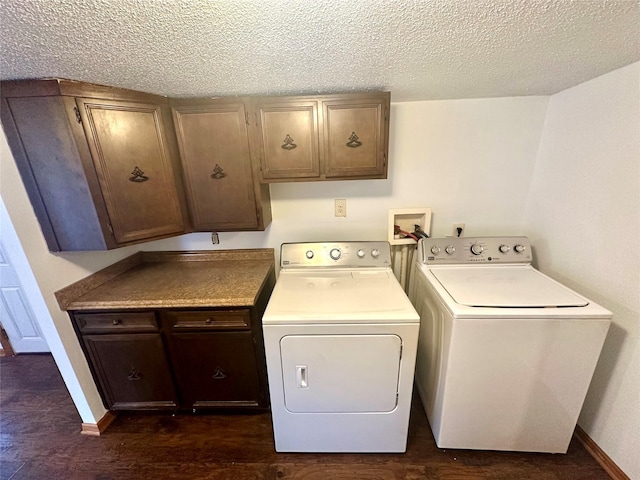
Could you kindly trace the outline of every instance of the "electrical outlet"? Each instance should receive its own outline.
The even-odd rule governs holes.
[[[335,217],[346,217],[346,199],[335,199]]]
[[[453,225],[453,236],[456,237],[462,237],[464,236],[464,232],[465,224],[463,223],[457,223]]]

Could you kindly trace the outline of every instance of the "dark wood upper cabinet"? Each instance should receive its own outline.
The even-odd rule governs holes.
[[[386,92],[279,97],[176,99],[140,92],[60,79],[2,81],[0,87],[0,111],[4,131],[50,251],[104,250],[196,231],[227,231],[264,230],[272,220],[269,183],[278,182],[387,178],[390,94]]]
[[[76,100],[106,206],[116,242],[120,244],[183,233],[184,225],[173,166],[167,144],[161,105],[85,98],[77,98]]]
[[[51,251],[82,250],[101,250],[184,233],[186,228],[184,198],[178,170],[179,163],[168,100],[164,97],[137,92],[70,81],[53,79],[2,82],[2,122],[18,168]]]
[[[257,98],[253,102],[255,132],[254,139],[260,171],[260,181],[267,183],[275,182],[356,179],[378,179],[387,177],[387,167],[390,97],[388,91],[378,93],[344,94],[326,96],[280,97]]]
[[[351,98],[334,99],[323,101],[323,127],[324,173],[327,178],[387,178],[388,128],[389,94],[368,94]]]
[[[247,127],[247,114],[243,100],[227,99],[202,100],[172,100],[172,110],[184,175],[187,199],[194,230],[211,231],[263,230],[271,221],[269,187],[259,183],[252,169],[249,135]]]
[[[254,104],[257,131],[256,133],[260,162],[261,179],[265,181],[277,181],[281,179],[294,180],[316,180],[320,178],[320,169],[318,111],[318,102],[307,98],[269,97],[257,99]]]

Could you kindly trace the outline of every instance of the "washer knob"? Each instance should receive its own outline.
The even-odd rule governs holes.
[[[371,255],[373,258],[377,258],[380,254],[380,251],[377,249],[372,249],[371,254]]]
[[[365,250],[361,249],[360,248],[357,252],[358,259],[359,258],[364,258],[365,254],[366,254]]]
[[[314,256],[314,252],[311,250],[306,251],[306,255],[305,253],[307,259],[312,259]]]
[[[479,255],[483,253],[484,249],[482,245],[477,244],[473,244],[471,247],[471,253],[475,255]]]
[[[331,249],[329,254],[331,259],[336,260],[340,259],[342,254],[341,250],[338,248],[334,248],[332,249]]]
[[[499,250],[501,253],[505,253],[509,252],[511,248],[507,245],[503,244],[499,246]]]
[[[518,253],[521,253],[525,251],[526,249],[526,247],[520,244],[518,244],[514,246],[514,250]]]
[[[449,255],[452,255],[455,251],[455,247],[453,245],[449,245],[445,248],[445,252]]]
[[[432,254],[436,255],[440,253],[440,248],[437,246],[432,246],[430,250]]]

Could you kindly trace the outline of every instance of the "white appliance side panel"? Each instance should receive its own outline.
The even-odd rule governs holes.
[[[438,301],[432,296],[427,294],[429,287],[423,275],[417,272],[414,264],[414,271],[411,277],[410,291],[412,300],[420,317],[420,326],[416,361],[415,382],[422,403],[435,436],[440,428],[440,413],[442,409],[442,390],[439,385],[446,371],[446,366],[451,328],[450,314],[440,306]]]
[[[440,448],[471,448],[493,450],[511,450],[558,453],[566,453],[572,435],[608,329],[609,321],[582,320],[561,318],[531,320],[477,319],[454,320],[446,370],[441,384],[443,401],[437,443]]]
[[[285,403],[286,409],[295,413],[321,413],[388,412],[396,408],[402,344],[401,338],[396,335],[288,335],[281,339],[280,344]]]

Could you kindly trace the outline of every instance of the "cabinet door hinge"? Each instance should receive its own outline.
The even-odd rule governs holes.
[[[82,120],[79,108],[76,106],[75,108],[74,106],[74,111],[76,118],[76,119],[78,123],[82,123]]]

